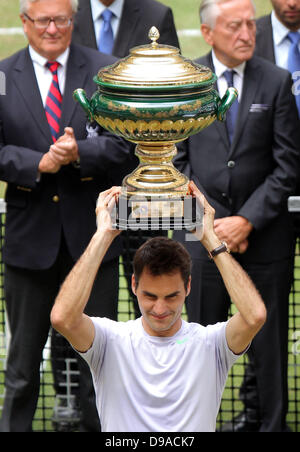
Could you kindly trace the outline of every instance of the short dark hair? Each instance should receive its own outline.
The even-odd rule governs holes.
[[[145,267],[148,269],[151,275],[156,276],[167,274],[172,274],[177,271],[180,271],[184,284],[186,290],[187,288],[191,272],[192,263],[190,255],[182,244],[166,237],[156,237],[146,241],[136,252],[133,262],[133,267],[136,284],[137,287],[139,279]]]

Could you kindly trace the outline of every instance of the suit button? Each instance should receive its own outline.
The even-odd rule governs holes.
[[[58,195],[54,195],[56,196],[53,196],[52,200],[54,201],[52,202],[58,203],[59,201],[60,200]]]
[[[229,162],[228,160],[227,166],[230,168],[234,168],[235,166],[235,162],[231,160]]]

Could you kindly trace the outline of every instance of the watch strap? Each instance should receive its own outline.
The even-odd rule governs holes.
[[[209,255],[210,259],[212,259],[217,255],[223,252],[231,253],[230,252],[230,251],[226,243],[227,242],[221,242],[221,245],[216,248],[208,253],[208,257]]]

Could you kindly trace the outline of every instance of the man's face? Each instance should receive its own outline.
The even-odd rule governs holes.
[[[41,29],[37,28],[35,24],[29,19],[25,15],[21,15],[21,19],[23,23],[24,31],[27,36],[29,44],[41,55],[51,61],[53,61],[67,49],[71,42],[73,28],[73,24],[64,28],[57,28],[54,22],[52,20],[47,28]],[[70,0],[41,0],[32,3],[28,3],[27,16],[34,20],[44,18],[52,18],[63,17],[72,18],[73,16],[72,8]]]
[[[204,24],[201,27],[202,33],[207,43],[212,46],[218,59],[225,65],[230,68],[237,66],[243,62],[249,60],[253,55],[255,47],[256,26],[255,21],[255,12],[252,4],[250,0],[231,0],[231,1],[219,4],[220,14],[217,18],[215,26],[213,29]]]
[[[165,337],[173,336],[181,327],[181,315],[186,296],[190,293],[190,280],[186,291],[183,280],[179,271],[171,274],[166,274],[158,276],[154,276],[145,268],[140,277],[137,288],[134,276],[132,278],[132,289],[138,299],[139,306],[143,317],[142,319],[145,330],[149,335]]]
[[[300,27],[300,0],[271,0],[275,13],[280,22],[284,25],[289,29],[293,31],[297,31]]]

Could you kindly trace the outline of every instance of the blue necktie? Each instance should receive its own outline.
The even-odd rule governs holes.
[[[228,135],[230,143],[232,143],[233,137],[234,135],[235,125],[238,113],[239,105],[238,99],[235,100],[235,101],[229,109],[226,114],[226,123]],[[233,81],[233,77],[235,72],[231,70],[226,70],[223,74],[227,82],[228,87],[234,87]]]
[[[114,42],[112,26],[111,25],[111,21],[113,14],[109,9],[105,9],[101,15],[103,22],[100,32],[98,47],[99,51],[100,51],[107,54],[112,54],[113,46]]]
[[[300,34],[297,32],[291,32],[288,34],[288,38],[291,42],[288,58],[288,70],[293,74],[300,71],[300,55],[299,48]],[[300,117],[300,94],[294,93],[295,95],[298,111]],[[294,79],[294,83],[295,83],[298,77]],[[296,90],[299,91],[299,88]]]

